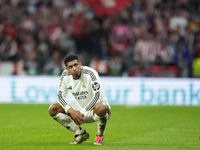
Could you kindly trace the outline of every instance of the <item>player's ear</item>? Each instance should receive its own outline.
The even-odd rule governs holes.
[[[80,61],[79,63],[80,67],[82,64]]]

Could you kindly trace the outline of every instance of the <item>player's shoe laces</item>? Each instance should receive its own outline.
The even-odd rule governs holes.
[[[94,145],[103,145],[103,142],[104,136],[96,135],[96,139],[94,143]]]
[[[75,135],[74,140],[74,141],[69,144],[78,144],[82,143],[82,142],[87,140],[88,138],[89,140],[89,133],[84,130],[85,131],[81,134]]]

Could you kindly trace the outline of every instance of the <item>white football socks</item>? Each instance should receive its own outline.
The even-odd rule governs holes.
[[[75,134],[82,134],[84,131],[82,128],[75,124],[75,123],[71,118],[71,117],[67,115],[62,113],[59,113],[53,117],[52,118],[58,122],[63,126],[73,132],[75,132]]]
[[[104,134],[107,123],[107,122],[109,119],[109,115],[107,112],[106,115],[102,117],[98,116],[99,115],[94,114],[93,119],[97,122],[98,128],[97,136],[98,135],[103,136]]]

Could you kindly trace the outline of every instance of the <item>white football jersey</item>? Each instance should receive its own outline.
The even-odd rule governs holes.
[[[68,109],[71,108],[70,104],[67,102],[66,97],[66,96],[69,90],[70,91],[76,100],[76,104],[80,107],[81,107],[81,113],[85,113],[85,112],[89,111],[94,108],[95,104],[99,102],[106,102],[107,104],[107,100],[105,94],[105,93],[102,87],[98,73],[93,69],[89,67],[85,66],[82,66],[81,69],[81,77],[78,79],[77,80],[73,79],[73,76],[66,70],[64,70],[60,78],[60,84],[58,88],[57,99],[59,103],[63,108],[65,111],[66,113]]]

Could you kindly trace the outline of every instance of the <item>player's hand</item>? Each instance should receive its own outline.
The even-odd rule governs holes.
[[[71,117],[77,125],[81,125],[83,120],[84,115],[81,113],[79,112],[81,111],[77,111],[71,108],[68,110],[68,111]]]

